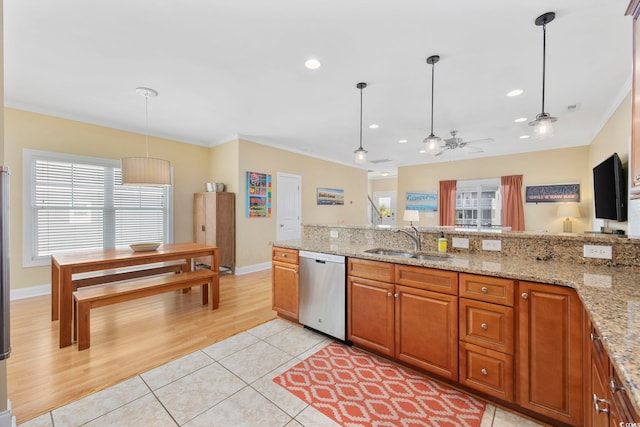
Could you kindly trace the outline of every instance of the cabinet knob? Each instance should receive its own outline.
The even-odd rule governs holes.
[[[521,296],[523,299],[527,300],[529,296],[528,293],[522,293]]]
[[[396,292],[394,295],[395,298],[398,298],[399,296],[398,292],[397,294]]]
[[[613,393],[615,393],[619,391],[626,391],[625,387],[624,387],[620,385],[612,378],[610,381],[609,385],[610,389]]]
[[[482,323],[481,326],[482,329],[484,330],[488,330],[488,325],[486,323]]]
[[[481,371],[482,375],[487,376],[488,374],[488,372],[486,368],[482,368]]]
[[[635,181],[640,181],[640,175],[635,175]]]
[[[604,399],[598,398],[598,397],[594,392],[593,397],[594,409],[596,413],[596,414],[605,413],[609,413],[609,409],[607,408],[600,407],[601,402],[602,403],[607,404],[609,403]]]
[[[481,289],[482,293],[486,293],[484,294],[488,293],[488,288],[486,287],[482,287]]]
[[[388,297],[392,297],[393,295],[393,293],[392,292],[388,292]]]
[[[281,256],[285,258],[287,257],[287,254],[285,253],[284,252]]]

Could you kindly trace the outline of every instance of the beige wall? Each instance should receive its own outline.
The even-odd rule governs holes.
[[[590,229],[591,221],[592,188],[589,184],[587,169],[589,146],[545,151],[513,155],[474,159],[461,161],[402,167],[398,171],[398,201],[404,200],[406,192],[432,190],[439,191],[439,180],[467,180],[499,177],[505,175],[523,175],[523,187],[531,185],[578,182],[581,186],[581,197],[580,208],[582,217],[573,221],[573,232],[580,232]],[[562,219],[556,218],[557,204],[537,204],[525,203],[525,226],[527,230],[538,231],[562,232]],[[437,211],[430,217],[421,216],[420,226],[439,226]]]
[[[302,224],[367,224],[366,204],[367,186],[367,172],[361,169],[342,165],[246,141],[239,140],[239,189],[237,196],[237,240],[238,244],[237,259],[238,266],[246,266],[270,261],[271,252],[270,245],[276,238],[276,219],[277,215],[276,202],[278,195],[277,172],[301,175],[302,189]],[[246,199],[244,190],[246,183],[246,171],[268,173],[272,175],[273,183],[272,205],[273,211],[271,218],[247,218],[245,210]],[[316,187],[342,188],[345,192],[345,204],[341,206],[317,206],[316,201]]]
[[[225,184],[225,191],[230,192],[238,193],[239,189],[239,141],[235,140],[210,148],[210,182],[220,182]]]
[[[50,267],[22,268],[23,235],[22,224],[23,215],[22,208],[22,149],[32,149],[59,152],[77,155],[117,159],[126,156],[144,155],[144,135],[13,109],[5,108],[5,161],[11,171],[11,279],[11,289],[41,285],[50,283]],[[150,155],[170,160],[174,170],[174,238],[176,242],[193,240],[193,193],[204,190],[203,184],[209,179],[209,148],[151,137],[149,141]]]
[[[374,192],[383,191],[397,191],[397,187],[398,179],[394,177],[395,178],[387,178],[373,179],[369,180],[369,193],[371,196]]]

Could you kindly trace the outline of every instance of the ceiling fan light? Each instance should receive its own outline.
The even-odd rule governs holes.
[[[355,163],[358,164],[362,164],[366,163],[366,154],[367,156],[368,151],[360,147],[354,151],[355,157]]]
[[[427,154],[435,155],[436,154],[440,151],[440,146],[441,138],[434,135],[435,134],[431,134],[426,138],[425,138],[423,142],[425,143],[425,149]]]

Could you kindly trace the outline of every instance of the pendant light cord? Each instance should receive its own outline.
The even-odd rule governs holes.
[[[360,136],[360,142],[359,149],[362,150],[362,134],[363,124],[362,126],[363,118],[363,91],[362,93],[363,87],[360,87]]]
[[[543,62],[542,85],[542,109],[541,111],[544,116],[545,110],[544,108],[545,104],[545,88],[546,66],[546,23],[542,24],[543,30]]]
[[[430,65],[432,65],[431,88],[431,114],[430,135],[433,136],[433,128],[434,98],[434,76],[435,62],[434,62]]]

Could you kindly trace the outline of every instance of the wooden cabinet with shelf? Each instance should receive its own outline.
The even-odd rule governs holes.
[[[298,251],[293,249],[274,247],[272,249],[272,308],[281,315],[297,322],[299,315],[299,272]]]
[[[511,403],[514,399],[514,312],[513,305],[515,284],[513,280],[462,273],[459,278],[460,286],[460,327],[460,383]]]
[[[206,192],[202,193],[195,193],[193,205],[194,215],[194,242],[219,247],[220,263],[221,271],[228,271],[234,274],[236,261],[235,248],[235,193],[227,192]]]
[[[580,300],[573,289],[564,287],[527,282],[519,282],[517,303],[518,309],[518,341],[516,347],[516,354],[518,365],[516,372],[517,402],[520,406],[570,425],[579,426],[583,425],[583,400],[582,309]]]
[[[355,344],[453,380],[458,378],[457,361],[457,273],[432,269],[350,258],[348,264],[348,339]],[[430,289],[449,289],[449,293],[435,292]]]

